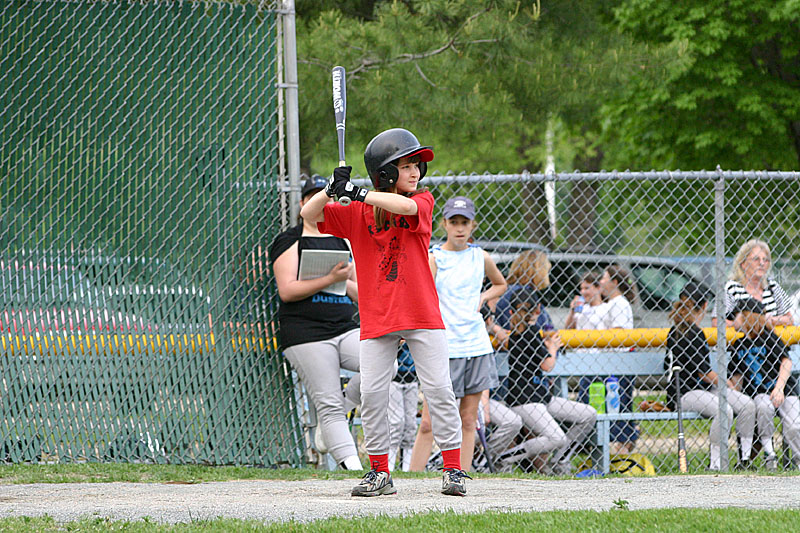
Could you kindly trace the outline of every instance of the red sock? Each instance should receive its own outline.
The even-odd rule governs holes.
[[[380,472],[389,472],[388,458],[388,454],[374,455],[370,454],[369,457],[370,465],[371,469]]]
[[[459,470],[461,469],[460,456],[460,447],[455,449],[447,450],[442,450],[443,469],[454,469]]]

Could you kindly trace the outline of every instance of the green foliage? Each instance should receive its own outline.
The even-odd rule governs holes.
[[[651,0],[623,0],[614,12],[618,28],[667,58],[661,69],[644,68],[605,105],[603,110],[606,141],[612,149],[609,161],[619,167],[713,169],[718,165],[726,169],[797,169],[800,155],[800,10],[796,1],[699,0],[675,4]]]
[[[629,501],[620,498],[616,500],[612,503],[615,505],[615,509],[620,510],[628,511],[629,510]]]
[[[542,142],[548,117],[561,117],[576,131],[585,131],[594,123],[599,104],[620,85],[643,58],[627,37],[603,28],[595,3],[494,1],[440,0],[396,2],[347,2],[343,4],[302,2],[297,5],[298,64],[300,86],[301,156],[304,166],[322,172],[335,162],[336,149],[331,106],[330,69],[338,63],[347,69],[348,124],[347,129],[348,161],[355,164],[356,172],[364,173],[360,162],[366,142],[379,131],[394,126],[406,126],[437,149],[436,168],[483,172],[539,170],[543,162]]]

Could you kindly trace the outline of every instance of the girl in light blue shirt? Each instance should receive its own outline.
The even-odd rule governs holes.
[[[450,375],[455,395],[459,400],[462,425],[462,445],[461,452],[462,468],[468,469],[472,462],[476,432],[477,412],[482,391],[498,386],[493,349],[480,309],[486,301],[504,294],[507,286],[503,275],[487,252],[469,242],[476,225],[474,204],[469,198],[458,196],[449,199],[444,206],[442,225],[448,235],[444,244],[433,246],[430,256],[430,263],[436,286],[442,318],[445,324],[450,362]],[[430,454],[433,440],[427,407],[424,403],[422,419],[412,454],[411,470],[423,470]],[[488,278],[491,284],[487,290],[482,290],[484,278]]]

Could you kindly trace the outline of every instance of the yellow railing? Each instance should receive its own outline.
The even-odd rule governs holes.
[[[7,354],[43,355],[47,353],[74,354],[101,353],[105,354],[154,353],[192,352],[203,353],[214,351],[216,346],[214,334],[57,334],[7,334],[0,335],[0,349]],[[662,347],[666,342],[669,328],[637,328],[632,329],[584,330],[565,329],[559,331],[566,348]],[[270,343],[272,350],[277,350],[276,339],[239,335],[230,340],[233,349],[248,349],[267,350]],[[800,326],[777,326],[775,331],[787,345],[800,343]],[[703,328],[709,345],[716,346],[717,328]],[[730,327],[725,331],[728,343],[743,335]]]
[[[215,350],[216,345],[213,333],[205,334],[67,334],[52,333],[32,334],[7,334],[0,335],[0,347],[3,353],[11,355],[42,355],[55,353],[69,355],[77,355],[97,353],[109,355],[125,355],[129,354],[190,352],[207,353]],[[230,342],[234,349],[243,350],[267,350],[271,340],[265,338],[239,335],[232,338]],[[278,348],[274,337],[271,341],[273,351]]]
[[[568,329],[559,331],[566,347],[571,348],[593,348],[638,347],[660,347],[666,344],[669,328],[639,328],[635,329],[581,330]],[[775,331],[787,345],[794,344],[800,342],[800,326],[777,326]],[[717,328],[702,328],[709,344],[715,346],[717,339]],[[726,330],[726,338],[729,343],[743,335],[729,326]]]

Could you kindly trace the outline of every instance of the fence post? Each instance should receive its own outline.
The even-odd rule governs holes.
[[[715,285],[714,289],[717,323],[716,359],[717,363],[719,412],[718,417],[720,428],[719,437],[720,459],[720,470],[724,472],[729,470],[728,442],[730,431],[730,425],[727,415],[727,347],[725,301],[725,268],[724,225],[725,219],[724,206],[725,177],[721,168],[717,166],[718,177],[714,184],[715,202]]]
[[[286,134],[287,167],[290,189],[290,225],[294,224],[299,214],[300,186],[299,180],[300,172],[299,139],[298,83],[296,45],[295,20],[295,4],[293,0],[283,0],[284,12],[282,16],[283,24],[284,56],[284,86],[286,98]]]

